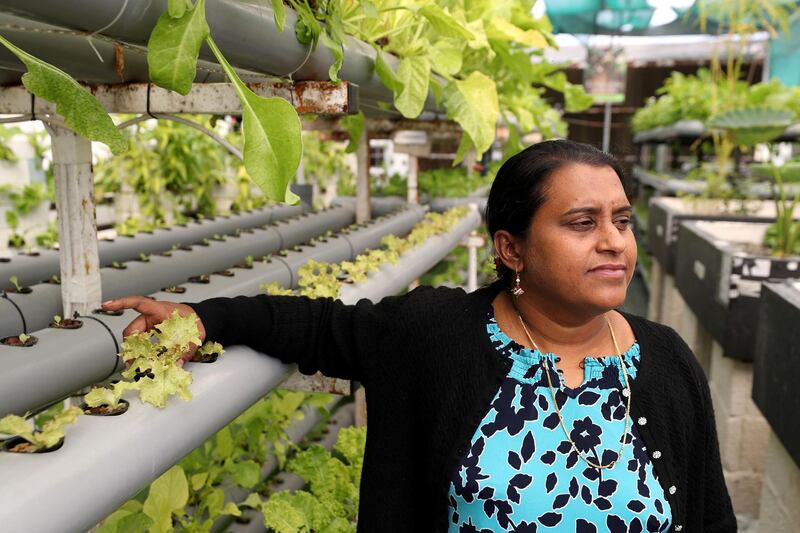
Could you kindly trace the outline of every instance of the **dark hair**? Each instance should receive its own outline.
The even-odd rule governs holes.
[[[626,185],[623,169],[620,162],[611,155],[590,145],[562,139],[545,141],[530,146],[508,159],[500,168],[492,184],[485,210],[485,219],[488,231],[492,238],[498,230],[505,230],[515,236],[526,237],[533,216],[546,199],[547,178],[555,171],[569,164],[584,164],[598,167],[609,166],[616,172],[624,186]],[[513,272],[500,261],[496,259],[495,263],[498,276],[508,284],[512,281]]]

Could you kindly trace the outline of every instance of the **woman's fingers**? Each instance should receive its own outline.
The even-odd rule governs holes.
[[[149,328],[148,329],[147,319],[145,315],[140,315],[130,323],[123,331],[123,337],[125,338],[132,334],[137,333],[141,333],[146,332]]]
[[[142,314],[153,314],[159,307],[156,301],[143,296],[135,295],[133,296],[128,296],[104,302],[100,306],[107,311],[116,311],[126,309],[132,309]]]

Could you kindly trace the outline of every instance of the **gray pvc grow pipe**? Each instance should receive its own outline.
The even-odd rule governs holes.
[[[0,471],[4,474],[0,487],[0,521],[7,531],[43,532],[87,530],[100,521],[276,386],[295,368],[241,346],[233,346],[215,364],[193,364],[192,402],[171,398],[166,409],[160,410],[133,400],[127,413],[117,417],[82,417],[67,430],[67,437],[62,448],[56,452],[34,455],[0,453]],[[420,275],[423,261],[412,251],[402,257],[398,263],[381,269],[382,279],[389,279],[386,292],[380,293],[377,280],[370,290],[375,300],[391,294],[398,279],[407,284]],[[470,227],[469,221],[462,221],[448,234],[437,238],[437,245],[425,248],[432,261],[437,261],[449,254],[451,242],[456,242]],[[127,316],[102,318],[119,322],[121,329],[136,313],[126,312]],[[351,303],[361,297],[357,289],[360,284],[348,289],[346,299]],[[473,226],[479,222],[477,212],[469,215]],[[54,374],[53,368],[40,370],[44,376]],[[33,381],[21,377],[30,389]],[[107,358],[113,357],[113,350],[106,349]],[[80,480],[80,490],[75,490],[75,480]]]
[[[353,210],[342,206],[313,213],[300,213],[289,219],[282,219],[267,227],[249,230],[238,235],[228,235],[225,241],[210,241],[207,246],[195,245],[189,250],[173,250],[170,257],[151,255],[149,262],[132,261],[125,264],[126,269],[104,268],[100,271],[104,299],[110,299],[132,294],[148,294],[173,285],[185,282],[188,277],[222,270],[242,261],[248,254],[257,257],[277,251],[286,246],[295,246],[323,233],[328,229],[337,230],[351,224],[355,217]],[[32,292],[28,294],[8,293],[7,298],[22,321],[24,328],[19,327],[19,319],[0,320],[0,338],[47,327],[54,315],[63,313],[61,286],[43,282],[31,287]]]
[[[216,234],[222,235],[234,233],[237,229],[246,230],[301,214],[301,207],[277,205],[238,214],[195,222],[190,222],[185,226],[177,226],[167,229],[163,228],[155,230],[151,233],[140,233],[133,237],[121,236],[112,241],[98,241],[98,252],[101,266],[111,265],[115,261],[122,262],[137,258],[140,253],[149,254],[168,250],[175,244],[189,245],[211,237]],[[60,272],[59,255],[58,250],[43,250],[36,256],[17,254],[10,257],[10,261],[0,263],[0,288],[10,286],[9,278],[15,275],[23,286],[41,282]]]
[[[269,4],[246,2],[234,0],[217,0],[206,3],[206,17],[213,37],[232,66],[281,77],[290,76],[296,81],[328,79],[328,69],[335,59],[325,46],[317,46],[313,51],[296,40],[295,28],[298,18],[293,9],[286,9],[284,31],[278,31],[274,21],[274,12]],[[65,28],[93,33],[97,32],[112,39],[144,47],[159,17],[166,11],[167,0],[70,0],[68,9],[64,8],[63,2],[55,0],[0,0],[0,8],[15,15]],[[349,37],[345,41],[344,63],[339,73],[340,78],[358,85],[360,98],[392,102],[392,94],[374,73],[374,51],[370,45]],[[432,111],[438,109],[430,90],[424,109]],[[214,57],[205,45],[201,50],[200,57],[214,62]],[[399,61],[388,53],[385,57],[395,71]],[[104,73],[113,66],[98,62],[96,67]],[[87,72],[87,65],[76,64],[76,68]],[[58,66],[69,71],[71,65],[65,63]]]
[[[0,372],[0,417],[10,413],[21,414],[46,406],[89,384],[107,379],[114,370],[108,366],[107,359],[116,357],[124,328],[138,315],[129,309],[120,316],[111,316],[96,314],[82,318],[85,327],[77,330],[59,330],[45,329],[32,333],[40,339],[36,345],[25,348],[0,345],[0,359],[3,363],[4,372]],[[368,226],[311,247],[305,246],[301,251],[291,252],[284,258],[267,263],[255,262],[252,269],[235,269],[234,277],[211,275],[209,284],[187,283],[185,294],[155,293],[157,299],[173,301],[198,301],[217,296],[252,295],[258,294],[260,284],[275,281],[284,286],[292,286],[292,280],[297,280],[297,269],[311,259],[326,261],[341,261],[353,258],[361,249],[353,250],[351,241],[362,233],[372,235],[372,241],[358,238],[360,243],[377,245],[381,235],[388,233],[405,234],[422,216],[422,209],[416,208],[401,211],[381,221],[376,221]],[[105,342],[110,342],[111,351],[95,349],[98,335]],[[105,326],[105,330],[85,329],[87,322],[95,322]],[[384,233],[377,234],[372,227],[384,228]]]

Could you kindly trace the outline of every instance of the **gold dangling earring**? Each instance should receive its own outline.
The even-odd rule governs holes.
[[[512,294],[516,297],[518,297],[522,295],[525,291],[522,289],[520,280],[519,271],[515,269],[516,276],[515,281],[515,285],[511,290]]]

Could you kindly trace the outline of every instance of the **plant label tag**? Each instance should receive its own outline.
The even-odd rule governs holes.
[[[698,279],[702,280],[705,278],[706,270],[705,265],[698,260],[695,260],[693,266],[694,272]]]

